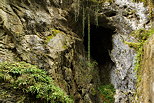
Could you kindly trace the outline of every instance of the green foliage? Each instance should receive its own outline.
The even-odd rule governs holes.
[[[87,27],[88,37],[87,35],[88,39],[88,43],[87,41],[88,47],[87,46],[88,50],[88,59],[90,62],[90,55],[91,57],[90,50],[90,41],[91,43],[90,38],[90,31],[91,27],[90,26],[91,20],[94,16],[96,25],[98,25],[98,19],[99,13],[98,13],[101,7],[102,7],[102,3],[108,2],[112,2],[114,0],[77,0],[76,3],[75,3],[77,8],[75,8],[75,13],[74,11],[75,15],[75,20],[78,20],[76,19],[78,14],[78,17],[81,9],[82,23],[82,34],[84,38],[85,34],[85,26],[86,28],[85,24],[87,24],[88,29]]]
[[[143,42],[148,39],[148,37],[152,35],[153,33],[154,35],[154,29],[144,30],[146,29],[141,29],[134,31],[130,34],[133,36],[137,39],[138,39],[139,42]]]
[[[46,43],[50,42],[50,40],[56,35],[50,35],[46,37]]]
[[[99,89],[101,96],[101,97],[103,101],[103,103],[114,103],[114,99],[115,91],[114,86],[111,84],[107,84],[109,85],[104,85],[99,88]]]
[[[98,65],[99,64],[95,61],[91,61],[93,60],[89,61],[88,59],[87,64],[87,66],[90,67],[94,67]]]
[[[2,62],[4,63],[0,63],[0,82],[3,83],[9,83],[9,86],[6,88],[13,88],[17,90],[21,90],[25,93],[29,93],[33,95],[37,98],[39,98],[44,101],[52,103],[73,103],[73,101],[66,95],[64,91],[54,84],[54,82],[51,77],[49,77],[45,71],[37,68],[38,67],[24,62],[12,63],[6,62]]]
[[[82,35],[84,38],[85,34],[85,26],[86,28],[85,24],[87,24],[88,29],[87,27],[88,37],[87,35],[88,39],[88,43],[87,41],[88,47],[87,47],[88,49],[88,59],[90,62],[90,41],[91,43],[90,38],[90,31],[91,27],[90,29],[91,18],[95,17],[95,21],[97,26],[98,24],[98,16],[99,12],[98,14],[100,8],[102,7],[102,3],[107,2],[111,2],[114,0],[76,0],[73,6],[74,6],[75,11],[74,12],[75,17],[75,21],[77,21],[77,17],[80,16],[82,16]],[[82,14],[80,15],[79,13],[81,12]]]
[[[141,45],[141,43],[136,43],[124,41],[124,43],[128,45],[136,50],[138,50],[138,49]]]
[[[130,34],[135,37],[137,39],[138,39],[139,44],[138,42],[138,48],[136,48],[137,52],[136,59],[135,67],[135,71],[138,72],[140,67],[140,63],[142,59],[143,51],[143,46],[146,41],[150,36],[154,34],[154,29],[144,30],[145,29],[140,29],[136,31],[134,31]]]
[[[139,70],[136,68],[140,68],[140,63],[142,59],[143,51],[143,45],[139,48],[138,49],[136,57],[135,70],[135,71]]]
[[[135,65],[134,70],[135,70],[137,74],[137,77],[138,83],[141,79],[139,73],[140,72],[141,64],[143,53],[144,49],[143,51],[143,46],[146,41],[150,36],[154,34],[154,29],[144,30],[146,29],[141,29],[134,31],[130,34],[133,36],[139,41],[136,43],[128,42],[124,42],[127,44],[131,47],[135,48],[135,49],[137,52]]]

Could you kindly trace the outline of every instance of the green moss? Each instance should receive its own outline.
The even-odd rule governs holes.
[[[146,29],[141,29],[134,31],[130,34],[133,36],[140,42],[143,42],[148,39],[148,37],[152,35],[153,33],[154,35],[154,29],[144,30]]]
[[[51,29],[52,34],[55,35],[59,33],[64,34],[62,31],[55,29]]]
[[[100,87],[99,86],[100,95],[101,93],[101,98],[103,101],[103,103],[114,103],[114,99],[115,91],[114,86],[111,84],[107,84],[109,85],[104,85]]]
[[[62,47],[65,49],[69,48],[68,47],[67,44],[64,44]]]
[[[24,62],[12,63],[6,62],[2,62],[4,63],[0,63],[0,82],[4,84],[7,84],[7,88],[14,88],[15,90],[19,90],[23,91],[23,93],[31,94],[31,95],[35,96],[36,100],[38,98],[44,101],[45,102],[58,103],[56,102],[67,103],[73,103],[73,101],[66,95],[64,91],[54,84],[54,82],[51,77],[49,77],[45,71],[40,69],[35,66]]]
[[[97,93],[96,89],[93,87],[91,89],[90,87],[90,92],[92,95],[96,95]]]
[[[138,29],[140,30],[133,31],[130,35],[134,36],[138,41],[137,43],[130,42],[126,42],[125,40],[126,45],[127,44],[131,47],[132,47],[136,50],[137,54],[135,58],[135,65],[134,69],[137,74],[136,78],[137,76],[137,85],[141,80],[141,73],[140,75],[141,71],[141,63],[143,55],[143,50],[144,52],[143,46],[144,44],[150,36],[154,34],[154,29],[144,30],[146,29]]]
[[[140,82],[141,81],[141,77],[140,73],[141,69],[140,70],[141,66],[141,63],[143,55],[143,50],[144,52],[143,46],[144,44],[150,36],[154,34],[154,29],[144,30],[146,29],[138,29],[140,30],[133,31],[130,35],[134,36],[138,41],[137,43],[129,42],[124,42],[127,44],[131,47],[135,48],[135,49],[137,53],[135,60],[136,58],[135,62],[136,60],[134,70],[136,71],[137,75],[137,82]]]
[[[137,42],[141,45],[137,46],[137,48],[135,49],[137,53],[135,60],[136,59],[135,65],[134,69],[137,75],[136,74],[137,79],[137,83],[136,86],[140,85],[140,83],[142,79],[141,76],[142,78],[141,71],[142,73],[141,67],[142,65],[141,64],[143,56],[144,52],[143,54],[144,51],[143,46],[147,40],[151,35],[154,35],[154,29],[144,30],[146,29],[141,29],[134,31],[130,34],[133,36],[139,41]],[[138,98],[140,94],[137,92],[136,95]]]
[[[58,34],[60,33],[61,34],[65,34],[61,31],[56,29],[51,29],[50,33],[51,31],[51,35],[47,36],[46,37],[45,43],[46,42],[47,43],[54,37]]]
[[[141,43],[136,43],[124,41],[124,43],[128,45],[136,50],[138,50],[138,49],[141,45]]]
[[[46,37],[46,41],[47,43],[51,41],[50,40],[56,35],[50,35]]]
[[[154,29],[144,30],[146,29],[138,29],[140,30],[133,31],[130,35],[134,36],[138,41],[137,43],[129,42],[124,42],[127,44],[131,47],[135,48],[135,49],[137,52],[136,61],[135,65],[135,69],[137,72],[140,67],[140,62],[142,58],[143,52],[143,46],[146,41],[150,36],[154,34]]]

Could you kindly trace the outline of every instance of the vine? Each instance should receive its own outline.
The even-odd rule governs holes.
[[[88,13],[88,60],[90,63],[90,54],[91,56],[90,49],[90,15]]]
[[[82,32],[83,38],[85,35],[85,31],[84,33],[85,25],[85,10],[83,6],[83,10],[82,19]]]
[[[98,27],[98,18],[99,10],[101,6],[100,4],[104,3],[105,2],[111,2],[114,0],[76,0],[75,3],[75,7],[74,5],[75,9],[74,13],[75,17],[75,20],[77,23],[78,19],[77,20],[78,16],[81,16],[82,17],[82,37],[86,36],[85,35],[85,25],[87,24],[88,29],[87,27],[88,37],[88,43],[87,41],[88,47],[87,46],[88,50],[88,59],[90,62],[90,24],[92,19],[93,21],[93,18],[90,16],[94,16],[94,19],[96,24]],[[93,15],[91,14],[92,12],[93,14]],[[81,11],[81,15],[80,14]]]
[[[100,0],[85,0],[87,1],[83,0],[77,0],[76,3],[75,10],[76,8],[75,13],[75,21],[77,21],[77,17],[81,14],[79,14],[81,9],[82,11],[82,37],[86,36],[85,35],[85,29],[86,25],[85,27],[86,24],[88,28],[87,27],[88,32],[87,30],[88,34],[88,39],[87,37],[88,41],[87,43],[88,45],[88,59],[90,62],[90,26],[91,20],[90,22],[91,18],[91,14],[89,13],[93,12],[94,13],[96,25],[98,25],[98,18],[99,4]]]

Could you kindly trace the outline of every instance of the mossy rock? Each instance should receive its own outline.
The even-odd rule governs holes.
[[[57,34],[65,34],[65,33],[59,30],[51,28],[53,29],[50,30],[51,34],[51,35],[46,36],[46,39],[45,40],[47,43],[51,41],[50,40],[54,38]]]
[[[140,42],[147,40],[149,37],[150,36],[154,34],[154,29],[152,28],[148,30],[142,29],[137,30],[132,32],[131,35],[135,37],[137,40],[138,38],[139,43]]]

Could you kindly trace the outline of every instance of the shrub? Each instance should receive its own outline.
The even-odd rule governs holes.
[[[109,85],[104,85],[100,87],[99,88],[99,92],[100,90],[101,97],[103,101],[103,103],[114,103],[114,98],[115,90],[113,85],[111,84],[107,84]]]
[[[38,98],[46,102],[57,103],[73,103],[73,101],[68,97],[64,91],[54,84],[54,82],[51,77],[49,77],[45,71],[40,69],[33,65],[23,62],[18,62],[14,63],[2,62],[4,63],[0,63],[0,82],[3,83],[9,84],[10,85],[6,88],[13,88],[17,90],[21,90],[25,93],[29,94],[34,95],[36,99]]]

